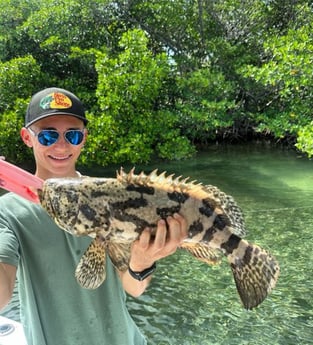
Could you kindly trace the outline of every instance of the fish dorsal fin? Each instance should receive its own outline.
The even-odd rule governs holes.
[[[191,196],[196,196],[191,194],[200,193],[203,189],[203,185],[194,181],[188,182],[189,178],[183,178],[180,176],[176,177],[172,174],[167,176],[165,171],[159,174],[157,170],[152,171],[148,176],[143,172],[139,173],[138,175],[134,173],[134,168],[127,173],[126,174],[122,168],[117,173],[116,177],[119,182],[127,184],[133,184],[152,187],[169,192],[173,192],[175,191],[183,193],[189,193]],[[208,195],[197,195],[198,200],[199,199]]]
[[[207,245],[200,243],[183,242],[181,245],[181,248],[185,249],[193,255],[196,259],[207,264],[212,265],[218,264],[221,260],[223,255],[221,251],[214,249],[208,247]]]
[[[130,257],[131,242],[129,243],[121,243],[117,242],[109,241],[107,246],[108,250],[108,254],[113,264],[118,270],[122,271],[126,271],[128,268]]]
[[[102,284],[106,277],[106,249],[107,243],[98,237],[96,237],[91,243],[82,257],[75,271],[75,276],[80,285],[85,288],[90,289],[96,289]]]

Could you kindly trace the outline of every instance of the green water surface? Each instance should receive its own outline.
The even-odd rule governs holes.
[[[313,162],[298,156],[294,153],[266,146],[243,147],[239,146],[224,147],[216,146],[188,161],[158,165],[159,170],[165,170],[197,179],[203,183],[216,185],[226,193],[233,195],[245,214],[248,232],[247,239],[262,246],[274,254],[280,263],[281,273],[276,289],[259,307],[252,311],[247,311],[243,309],[239,300],[230,270],[225,259],[220,266],[211,267],[199,262],[188,254],[181,251],[160,262],[151,285],[145,295],[138,300],[129,300],[130,309],[136,321],[147,336],[151,345],[216,345],[220,344],[235,345],[282,345],[313,344],[313,251]]]

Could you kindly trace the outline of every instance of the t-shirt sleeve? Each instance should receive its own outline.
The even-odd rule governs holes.
[[[0,218],[0,262],[12,265],[17,267],[18,266],[19,258],[19,244],[16,236],[14,232],[7,223],[6,221]]]

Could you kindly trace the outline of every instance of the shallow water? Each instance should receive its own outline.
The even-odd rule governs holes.
[[[151,284],[145,294],[138,299],[128,298],[129,308],[135,320],[148,339],[149,345],[224,345],[277,345],[313,344],[313,259],[312,255],[313,235],[313,162],[297,156],[295,153],[267,146],[258,146],[215,146],[187,161],[157,164],[139,167],[149,171],[157,167],[160,171],[164,170],[185,176],[189,176],[206,184],[213,184],[234,197],[244,211],[248,232],[247,239],[260,245],[273,253],[281,264],[281,274],[276,289],[259,307],[252,311],[247,311],[242,308],[226,259],[219,266],[211,267],[199,262],[183,251],[179,251],[170,257],[160,261]],[[18,303],[15,296],[13,303],[4,314],[17,319]],[[93,171],[90,175],[105,176],[114,172],[114,167]]]

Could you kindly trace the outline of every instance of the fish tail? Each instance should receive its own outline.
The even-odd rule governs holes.
[[[82,257],[75,271],[75,276],[80,285],[85,288],[90,289],[96,289],[102,284],[106,277],[106,245],[105,241],[101,240],[100,238],[96,237],[91,243]]]
[[[233,234],[233,244],[237,242],[237,246],[233,247],[231,251],[229,246],[228,249],[228,260],[231,266],[236,286],[240,297],[243,304],[246,309],[251,309],[259,305],[267,296],[275,286],[279,275],[279,265],[275,258],[257,245],[249,244],[247,241],[240,239]],[[236,237],[238,241],[234,240]]]

